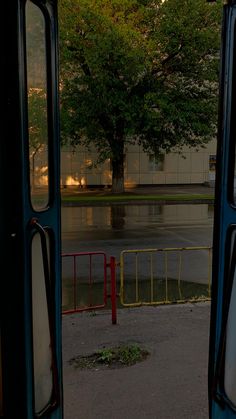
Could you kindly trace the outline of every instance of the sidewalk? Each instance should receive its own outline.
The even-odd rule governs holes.
[[[161,185],[159,186],[146,186],[130,188],[126,188],[125,192],[120,198],[119,194],[114,194],[111,200],[111,192],[110,188],[87,188],[69,187],[61,189],[62,206],[86,206],[107,205],[112,202],[112,206],[118,204],[141,205],[154,203],[163,204],[178,204],[182,203],[193,204],[214,204],[214,188],[206,185]],[[95,197],[99,198],[96,201]]]
[[[209,325],[210,303],[204,303],[192,304],[122,309],[118,311],[118,325],[111,325],[111,313],[107,311],[98,311],[95,315],[84,313],[68,316],[63,316],[63,353],[64,375],[64,401],[65,419],[208,419],[207,381]],[[150,356],[141,363],[128,367],[109,369],[103,367],[92,370],[79,370],[69,364],[69,360],[79,355],[87,355],[105,347],[110,348],[120,344],[130,344],[136,343],[150,352]]]
[[[167,195],[172,194],[185,194],[183,195],[192,194],[190,195],[199,194],[210,194],[214,195],[214,187],[206,185],[192,184],[190,185],[158,185],[131,187],[125,189],[125,193],[143,195],[141,194],[145,195],[152,194],[150,195],[159,194]],[[77,186],[70,186],[61,189],[61,195],[66,196],[81,195],[81,194],[90,196],[92,195],[109,194],[112,190],[109,188],[101,188],[97,187],[85,188],[81,188]]]

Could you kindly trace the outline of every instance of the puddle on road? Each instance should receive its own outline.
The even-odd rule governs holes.
[[[168,279],[168,300],[174,303],[179,300],[187,300],[203,298],[208,298],[209,296],[207,284],[202,284],[190,282],[181,281],[180,291],[178,285],[178,281],[174,279]],[[103,304],[103,283],[93,283],[92,287],[88,287],[87,283],[78,283],[77,286],[77,299],[76,297],[77,307],[83,308],[82,307],[94,306]],[[137,302],[150,302],[152,293],[150,285],[150,281],[143,281],[140,282],[137,295],[136,285],[135,281],[127,281],[124,291],[124,303],[131,304]],[[63,301],[62,310],[65,311],[73,308],[74,304],[74,288],[71,280],[63,279]],[[154,282],[153,291],[153,301],[157,302],[165,302],[166,296],[166,283],[165,279],[159,279]],[[117,304],[118,308],[124,308],[120,303],[120,298],[117,298]],[[108,298],[107,308],[110,308],[110,299]],[[119,284],[117,292],[119,293]]]
[[[213,222],[213,206],[205,204],[191,205],[193,204],[163,205],[123,205],[99,207],[68,207],[62,208],[62,235],[64,250],[71,249],[83,249],[83,242],[86,241],[86,249],[88,249],[89,243],[99,239],[99,247],[101,241],[109,239],[110,249],[116,249],[118,243],[121,249],[130,246],[129,241],[135,237],[151,237],[156,236],[159,227],[173,226],[188,227],[211,227]],[[207,283],[208,273],[208,252],[197,252],[194,258],[189,252],[182,262],[182,273],[181,278],[185,280],[181,282],[181,296],[179,292],[177,277],[174,273],[178,264],[175,255],[169,255],[168,260],[169,265],[168,274],[170,278],[168,282],[168,299],[173,301],[203,297],[208,297],[208,287]],[[81,276],[77,283],[78,288],[76,298],[77,306],[82,307],[103,304],[103,283],[101,283],[103,276],[103,267],[99,267],[99,260],[93,267],[93,277],[97,280],[90,289],[86,282],[86,267],[90,262],[84,261],[81,268],[78,264],[77,269]],[[139,259],[140,275],[145,274],[139,284],[138,297],[136,299],[136,287],[131,275],[135,271],[133,267],[135,262],[129,260],[127,275],[131,276],[126,280],[125,294],[125,302],[130,303],[138,301],[150,302],[151,296],[150,280],[145,280],[146,271],[150,268],[150,262],[145,262],[140,254]],[[72,277],[70,265],[63,261],[63,310],[73,309],[73,286],[72,279],[65,279]],[[160,280],[164,275],[165,270],[153,266],[154,281],[153,294],[153,301],[165,302],[166,288],[165,280]],[[118,242],[112,240],[117,240],[117,234],[124,234]],[[178,243],[173,243],[170,247],[178,247]],[[201,238],[197,237],[195,242],[199,244]],[[204,283],[198,283],[202,277]],[[206,243],[206,237],[203,236],[204,243]],[[207,243],[211,240],[207,236]],[[163,262],[160,262],[158,266],[162,266]],[[199,234],[202,235],[202,229]]]
[[[119,205],[100,207],[62,207],[62,235],[68,239],[78,235],[80,240],[84,239],[88,240],[88,232],[90,239],[96,238],[98,234],[101,234],[101,230],[113,232],[147,228],[156,226],[171,225],[211,225],[213,221],[213,206],[206,204],[197,204],[159,205],[148,204],[144,205]]]

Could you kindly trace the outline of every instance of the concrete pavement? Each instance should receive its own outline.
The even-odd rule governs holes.
[[[210,303],[205,303],[124,309],[118,310],[118,325],[111,325],[111,313],[107,311],[97,311],[95,316],[89,313],[82,313],[63,317],[63,346],[65,419],[208,419],[207,382],[209,326]],[[132,366],[118,369],[98,368],[94,370],[79,370],[70,365],[69,360],[79,355],[87,355],[105,347],[110,348],[119,344],[129,344],[136,343],[150,352],[150,356],[143,362]]]

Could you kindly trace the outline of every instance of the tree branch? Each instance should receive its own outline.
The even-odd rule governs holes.
[[[183,48],[184,44],[182,43],[181,43],[178,48],[178,50],[174,52],[167,57],[161,62],[161,66],[165,66],[165,64],[166,64],[170,61],[178,56],[180,52]]]

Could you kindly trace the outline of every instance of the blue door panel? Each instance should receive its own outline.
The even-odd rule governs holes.
[[[60,163],[57,56],[57,0],[16,0],[2,3],[2,65],[3,77],[1,98],[3,105],[1,114],[0,173],[2,181],[0,213],[0,267],[1,271],[0,292],[1,324],[0,322],[1,368],[0,416],[4,418],[17,418],[32,419],[39,417],[46,419],[62,419],[63,415],[61,336],[61,247],[60,216]],[[47,140],[47,200],[45,205],[38,211],[32,198],[33,191],[30,155],[32,122],[31,95],[39,92],[41,87],[47,92],[43,97]],[[45,57],[44,75],[45,83],[38,87],[38,74],[29,82],[30,39],[27,34],[27,23],[34,36],[38,28],[43,28],[36,36],[37,41],[43,40],[41,47]],[[27,8],[33,9],[33,25],[28,21]],[[41,372],[45,373],[45,378],[41,380]],[[38,25],[37,18],[42,19]]]
[[[236,330],[234,318],[234,313],[236,305],[235,291],[236,275],[236,221],[235,190],[235,159],[236,137],[236,55],[235,30],[236,8],[232,1],[224,6],[222,32],[220,101],[219,112],[218,140],[217,161],[217,168],[215,196],[215,213],[213,247],[213,268],[210,343],[209,356],[209,419],[231,419],[236,417],[236,399],[234,395],[234,381],[236,394],[236,379],[233,374],[236,367]]]

